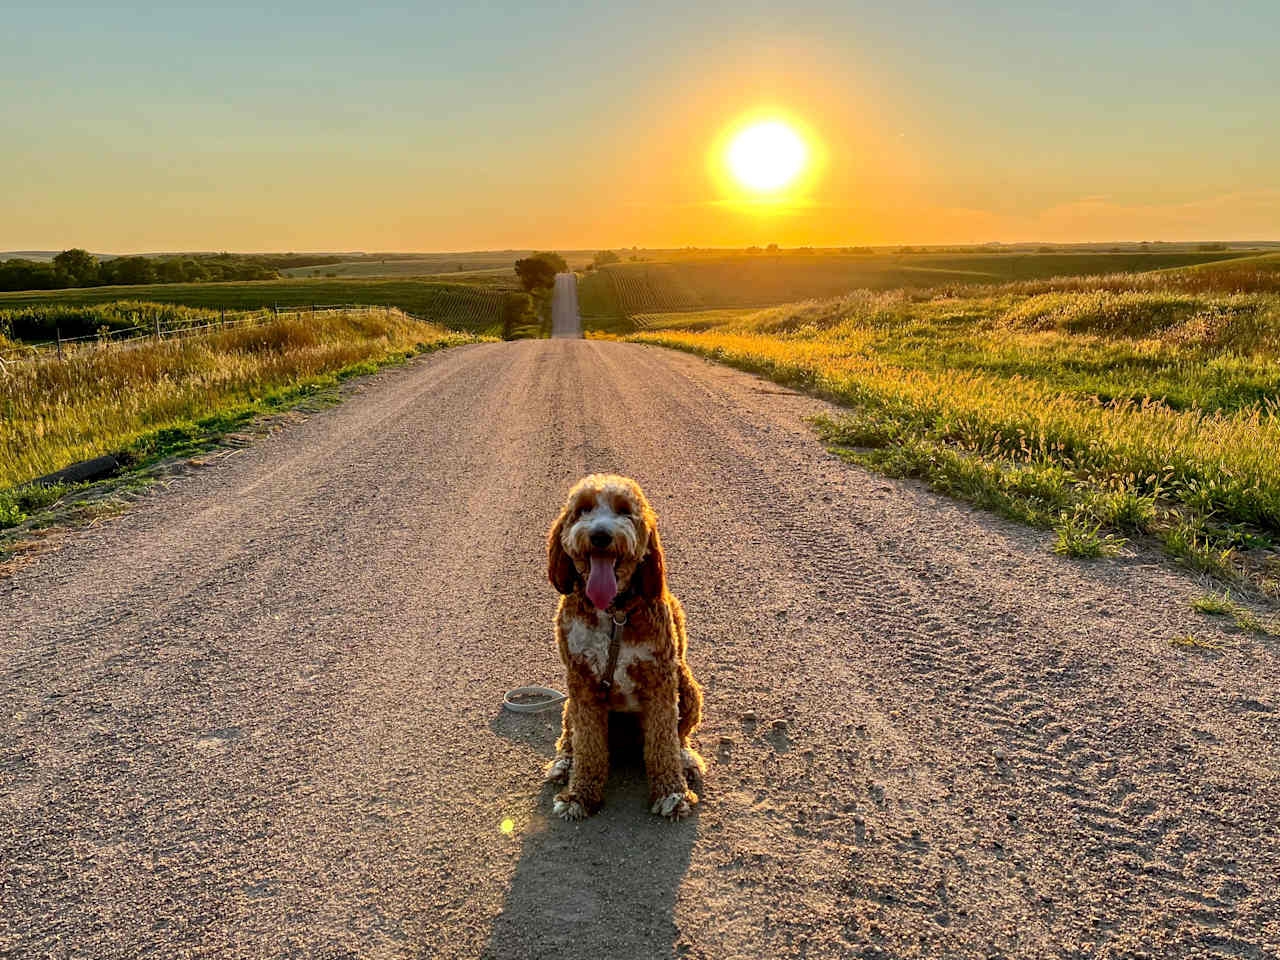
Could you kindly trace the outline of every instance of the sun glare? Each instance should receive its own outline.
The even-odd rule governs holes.
[[[804,141],[789,125],[777,120],[769,120],[752,124],[734,136],[728,146],[726,154],[727,165],[735,180],[744,187],[757,192],[770,192],[778,190],[790,184],[804,168],[808,153]]]

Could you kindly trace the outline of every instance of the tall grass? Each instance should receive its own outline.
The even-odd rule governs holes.
[[[488,335],[500,328],[504,294],[511,285],[504,279],[495,277],[477,284],[453,283],[403,278],[288,279],[275,281],[164,284],[0,293],[0,309],[28,306],[84,306],[123,300],[144,300],[217,310],[247,310],[305,308],[317,304],[354,304],[395,307],[444,326]]]
[[[966,296],[860,292],[846,297],[764,310],[650,318],[651,328],[631,338],[695,352],[836,399],[850,408],[848,416],[822,424],[825,437],[858,461],[896,475],[921,477],[945,490],[1035,525],[1059,527],[1065,543],[1073,531],[1144,530],[1160,537],[1171,553],[1200,568],[1226,574],[1249,566],[1244,552],[1280,541],[1280,372],[1280,296],[1191,294],[1179,289],[1029,293],[1017,284]],[[1257,579],[1276,589],[1274,570],[1258,570]]]
[[[277,391],[309,383],[332,382],[333,374],[352,369],[373,369],[375,364],[438,346],[467,342],[473,338],[418,321],[396,310],[374,310],[299,316],[290,314],[262,324],[225,329],[186,338],[124,345],[80,348],[61,361],[52,356],[9,366],[0,374],[0,489],[17,485],[76,461],[126,448],[144,435],[232,408],[257,405]]]

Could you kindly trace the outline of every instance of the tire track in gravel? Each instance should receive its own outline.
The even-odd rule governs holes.
[[[174,956],[600,957],[723,956],[1274,956],[1280,928],[1276,895],[1279,671],[1273,646],[1213,628],[1186,609],[1189,579],[1146,558],[1090,566],[1050,556],[1043,535],[994,520],[919,489],[856,471],[823,451],[801,418],[826,406],[724,368],[647,346],[561,340],[459,348],[371,378],[359,395],[146,499],[0,584],[0,742],[0,953],[133,957],[150,949]],[[673,589],[689,610],[692,664],[708,693],[701,745],[713,767],[696,818],[672,828],[645,815],[641,778],[623,763],[601,815],[577,826],[551,819],[538,774],[556,733],[548,719],[504,717],[495,706],[510,685],[561,680],[548,626],[554,602],[543,572],[544,531],[575,477],[602,468],[637,475],[660,514]],[[1171,649],[1167,638],[1191,630],[1225,644],[1212,658]]]

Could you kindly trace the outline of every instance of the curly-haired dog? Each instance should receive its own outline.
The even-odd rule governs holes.
[[[698,783],[706,767],[688,739],[700,721],[702,694],[685,660],[687,640],[684,612],[679,601],[666,589],[664,559],[654,513],[637,483],[623,476],[596,474],[585,477],[572,489],[565,507],[552,526],[548,538],[549,580],[562,595],[555,620],[556,642],[567,672],[568,695],[556,757],[547,768],[547,779],[568,785],[554,798],[555,813],[574,821],[598,811],[609,769],[608,727],[611,711],[639,714],[652,812],[675,820],[687,815],[698,799],[687,781]]]

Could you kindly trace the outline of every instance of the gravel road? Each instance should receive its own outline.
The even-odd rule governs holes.
[[[464,346],[371,377],[354,397],[150,494],[117,519],[74,534],[0,584],[0,952],[13,957],[722,958],[1012,956],[1274,957],[1279,938],[1280,676],[1275,641],[1228,631],[1187,608],[1195,582],[1145,554],[1098,564],[1054,558],[1046,536],[845,465],[824,451],[803,420],[824,405],[737,372],[654,347],[567,339]],[[676,825],[648,815],[639,760],[622,748],[603,812],[580,825],[554,819],[541,777],[559,719],[502,714],[503,690],[528,682],[564,686],[549,627],[556,599],[544,575],[544,534],[572,481],[593,469],[637,476],[659,514],[672,587],[689,612],[691,665],[707,690],[700,746],[711,767],[696,815]],[[1190,631],[1214,649],[1171,646]]]
[[[577,338],[583,336],[578,304],[576,275],[571,272],[556,273],[552,299],[552,338]]]

